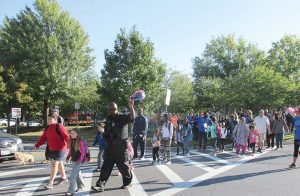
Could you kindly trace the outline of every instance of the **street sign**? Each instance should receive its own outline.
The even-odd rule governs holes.
[[[21,118],[21,108],[12,108],[11,110],[12,118]]]
[[[167,105],[171,104],[170,103],[171,90],[169,89],[167,89],[167,91],[165,103]]]
[[[75,109],[78,110],[80,109],[80,103],[79,102],[75,102]]]

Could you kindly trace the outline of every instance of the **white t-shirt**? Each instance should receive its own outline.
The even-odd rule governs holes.
[[[169,122],[166,127],[166,123],[165,122],[162,126],[161,132],[162,134],[161,133],[162,138],[168,138],[172,139],[173,133],[173,128],[172,124]],[[169,131],[169,126],[170,126],[170,130]],[[170,123],[170,125],[168,124]]]
[[[254,123],[256,126],[257,130],[261,133],[266,133],[267,129],[267,126],[271,125],[270,124],[270,122],[268,118],[269,117],[263,116],[264,117],[259,116],[255,117],[254,122]]]
[[[227,129],[225,128],[221,128],[221,138],[224,139],[226,138],[227,134]]]

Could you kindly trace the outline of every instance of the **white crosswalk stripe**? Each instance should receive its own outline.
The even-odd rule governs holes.
[[[200,168],[208,172],[211,172],[215,170],[215,169],[204,164],[194,161],[190,159],[188,159],[183,156],[178,156],[178,155],[174,157],[181,159],[180,160],[185,162],[189,164],[190,165],[192,165]],[[189,156],[192,157],[194,156]]]
[[[262,153],[256,154],[253,156],[246,155],[242,156],[238,155],[231,151],[225,151],[224,154],[230,154],[230,157],[222,155],[224,153],[220,153],[216,156],[196,151],[197,150],[190,150],[191,154],[190,158],[186,158],[183,156],[172,155],[174,167],[167,165],[156,165],[151,168],[157,168],[166,178],[172,185],[171,187],[167,187],[151,195],[157,196],[172,195],[178,193],[198,184],[215,176],[232,169],[243,164],[264,154],[269,152],[271,150],[267,150]],[[33,195],[41,185],[44,182],[49,179],[48,173],[44,176],[26,180],[22,180],[11,183],[4,184],[0,183],[0,190],[4,190],[10,188],[17,188],[21,189],[16,194],[16,196]],[[131,186],[128,189],[129,194],[135,196],[135,195],[144,196],[149,194],[145,186],[148,184],[142,183],[143,179],[139,179],[140,175],[134,174]],[[82,174],[85,186],[84,190],[81,192],[75,194],[77,195],[90,195],[90,187],[92,186],[93,174],[90,165],[82,168]],[[176,165],[190,166],[199,168],[206,172],[199,174],[190,174],[190,177],[184,179],[191,179],[186,181],[172,168],[176,168]],[[33,168],[9,171],[1,173],[1,177],[6,176],[15,175],[19,173],[23,173],[37,171],[49,168],[49,165],[38,165]],[[144,160],[134,160],[132,164],[137,164],[140,166],[134,169],[138,170],[147,167],[151,167],[148,163],[152,161],[151,157]],[[202,157],[207,158],[221,164],[221,166],[216,167],[216,165],[211,166],[205,162],[196,161],[195,159]],[[154,181],[158,181],[157,176],[154,175],[149,178]],[[182,161],[182,162],[175,161],[176,158]],[[236,161],[229,161],[232,159]],[[138,172],[138,174],[142,174]]]
[[[168,178],[170,182],[174,184],[179,183],[185,181],[180,177],[171,169],[168,166],[164,165],[156,165],[157,168]]]

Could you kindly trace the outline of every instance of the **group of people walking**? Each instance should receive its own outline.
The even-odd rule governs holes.
[[[295,127],[295,138],[293,162],[289,167],[295,167],[297,157],[300,145],[300,110],[296,110],[296,116],[293,116],[292,126],[287,124],[285,114],[278,112],[266,115],[264,110],[260,110],[258,116],[254,117],[251,111],[231,114],[229,118],[220,116],[210,115],[205,112],[196,116],[191,113],[185,116],[163,114],[161,122],[156,122],[154,127],[150,123],[151,131],[148,127],[148,120],[143,114],[143,110],[139,108],[137,117],[135,117],[134,105],[134,101],[129,98],[128,105],[130,114],[122,114],[118,112],[118,108],[116,103],[110,103],[108,106],[108,116],[106,121],[98,124],[98,132],[96,135],[93,146],[99,145],[99,150],[97,162],[97,167],[93,172],[101,172],[96,184],[91,188],[95,191],[100,192],[104,191],[106,183],[111,175],[114,165],[117,165],[119,171],[122,176],[123,184],[120,188],[125,189],[131,184],[133,167],[132,160],[136,159],[145,160],[145,149],[148,135],[153,134],[151,136],[153,164],[171,164],[171,145],[173,141],[176,145],[177,149],[177,155],[180,155],[180,149],[184,158],[189,158],[189,147],[194,138],[194,147],[198,146],[198,151],[206,151],[207,143],[208,139],[210,139],[213,155],[217,157],[217,153],[225,150],[225,144],[229,144],[234,152],[245,154],[247,149],[254,155],[256,146],[258,146],[257,152],[263,152],[265,141],[266,139],[267,147],[274,148],[275,146],[274,140],[276,137],[276,149],[282,148],[283,132],[292,132],[291,128]],[[44,187],[48,189],[52,189],[58,170],[62,176],[58,184],[70,182],[66,195],[72,195],[76,192],[81,191],[84,187],[80,169],[86,155],[85,142],[78,129],[71,129],[70,135],[63,125],[58,122],[59,116],[57,111],[49,112],[48,121],[48,125],[45,130],[39,141],[35,144],[34,149],[37,149],[47,141],[49,149],[47,155],[52,162],[52,167],[49,181]],[[72,161],[72,170],[69,178],[67,178],[63,162],[65,158]],[[128,124],[132,124],[132,141],[129,140],[128,129]],[[138,147],[140,147],[140,153],[138,153]]]

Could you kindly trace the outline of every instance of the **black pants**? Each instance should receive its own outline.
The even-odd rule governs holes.
[[[297,158],[299,153],[300,141],[296,142],[295,140],[294,145],[294,152],[293,157]]]
[[[205,132],[198,132],[199,134],[199,149],[200,151],[202,147],[203,150],[206,150],[207,142],[207,133]]]
[[[255,153],[255,147],[256,143],[250,143],[249,145],[253,153]]]
[[[221,138],[219,139],[220,147],[219,146],[220,150],[222,150],[223,151],[225,147],[225,143],[226,139],[225,138]]]
[[[119,170],[122,175],[123,183],[124,186],[128,186],[131,183],[132,179],[132,174],[130,170],[129,172],[128,150],[127,140],[121,140],[117,142],[112,144],[108,144],[105,149],[103,157],[104,161],[102,166],[100,176],[97,182],[98,185],[100,182],[106,183],[110,176],[114,166],[115,163]]]
[[[135,136],[133,140],[134,156],[134,158],[137,158],[138,156],[137,150],[139,143],[140,145],[141,152],[140,157],[143,157],[144,156],[145,146],[145,139],[144,141],[143,137],[137,136]]]
[[[267,145],[267,147],[272,147],[273,148],[274,147],[274,143],[275,133],[270,134],[266,133]]]
[[[179,153],[181,147],[182,150],[183,155],[184,153],[184,147],[182,142],[178,142],[177,140],[177,156]]]
[[[159,147],[153,147],[152,152],[154,162],[155,160],[159,160]]]

